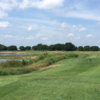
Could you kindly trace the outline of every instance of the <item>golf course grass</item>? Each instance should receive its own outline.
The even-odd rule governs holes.
[[[0,76],[0,100],[100,100],[100,52],[92,52],[80,53],[76,52],[80,55],[78,58],[72,58],[61,60],[60,61],[53,64],[54,65],[50,65],[51,67],[46,69],[35,71],[27,74],[19,75]],[[92,60],[91,62],[89,59],[90,57]],[[57,67],[52,67],[52,66],[56,66]]]

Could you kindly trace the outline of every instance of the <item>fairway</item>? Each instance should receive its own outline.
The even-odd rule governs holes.
[[[58,62],[54,64],[56,67],[46,69],[32,72],[28,74],[18,75],[0,76],[0,100],[100,100],[100,55],[99,57],[100,53],[99,52],[95,53],[91,52],[92,53],[85,53],[89,55],[85,56],[83,56],[80,52],[80,57],[76,58],[65,59]],[[92,59],[92,61],[89,61],[88,57]]]

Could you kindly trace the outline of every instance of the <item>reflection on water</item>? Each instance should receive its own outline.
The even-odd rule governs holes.
[[[8,56],[13,55],[11,56],[18,55],[26,55],[22,53],[0,53],[0,55],[4,56]]]
[[[0,59],[0,62],[4,62],[14,60],[12,59]],[[22,61],[22,59],[13,59],[17,61]]]

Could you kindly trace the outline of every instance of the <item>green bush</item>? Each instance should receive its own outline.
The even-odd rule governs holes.
[[[13,61],[9,61],[0,63],[0,67],[1,65],[3,68],[14,67],[12,68],[20,66],[20,61],[12,60]]]

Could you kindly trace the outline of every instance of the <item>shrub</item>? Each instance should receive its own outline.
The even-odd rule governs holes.
[[[0,67],[1,66],[4,68],[12,67],[16,67],[20,66],[20,61],[12,60],[13,61],[9,61],[0,63]]]

